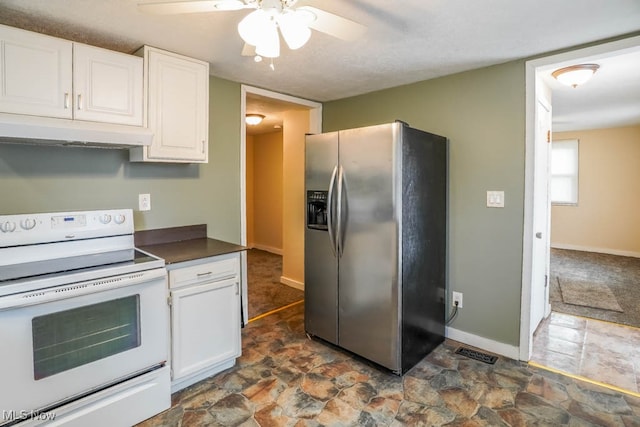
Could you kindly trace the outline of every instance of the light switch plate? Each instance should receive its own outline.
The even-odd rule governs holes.
[[[504,191],[487,191],[487,207],[490,207],[503,208],[505,199]]]

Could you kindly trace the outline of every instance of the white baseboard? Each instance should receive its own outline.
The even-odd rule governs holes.
[[[575,245],[568,244],[552,243],[550,248],[581,251],[608,254],[622,256],[640,258],[640,252],[617,250],[615,249],[591,247]]]
[[[281,275],[280,280],[281,283],[294,288],[304,291],[304,283],[295,280]]]
[[[462,331],[450,327],[446,327],[445,336],[450,339],[456,341],[493,353],[508,357],[512,359],[519,360],[519,347],[503,343],[486,338]]]
[[[282,255],[282,249],[260,244],[258,243],[253,243],[250,248],[253,248],[261,250],[275,254],[280,255]]]

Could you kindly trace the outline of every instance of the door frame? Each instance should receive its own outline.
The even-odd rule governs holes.
[[[240,158],[241,214],[241,245],[247,245],[246,196],[246,124],[244,120],[246,113],[246,100],[247,94],[252,94],[300,105],[309,108],[309,133],[322,133],[322,104],[317,102],[308,100],[263,89],[246,85],[241,85],[241,149]]]
[[[623,51],[630,49],[637,49],[640,45],[640,36],[636,36],[562,53],[525,62],[525,84],[526,88],[525,99],[525,182],[524,205],[522,285],[521,300],[520,333],[519,360],[529,361],[531,356],[532,331],[530,330],[533,252],[533,241],[535,233],[533,219],[534,206],[533,199],[533,193],[536,170],[534,162],[536,134],[535,111],[541,74],[576,62],[588,57],[591,61],[610,56],[615,52],[623,53]],[[552,106],[551,95],[549,100]]]
[[[241,245],[247,246],[247,233],[246,174],[246,124],[244,119],[246,114],[246,100],[247,94],[252,94],[274,99],[302,106],[309,108],[309,133],[322,133],[322,105],[321,103],[280,93],[243,84],[241,87],[240,124],[241,128],[240,143],[240,191],[241,237]],[[242,295],[247,295],[248,290],[247,285],[247,255],[245,250],[241,254],[241,269],[243,289],[242,290]],[[247,298],[242,298],[243,323],[246,324],[248,320],[248,309]]]

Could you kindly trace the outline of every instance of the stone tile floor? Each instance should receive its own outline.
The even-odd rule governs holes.
[[[303,322],[303,305],[300,304],[249,324],[243,331],[243,354],[235,367],[174,394],[172,408],[142,423],[141,427],[166,426],[443,426],[640,426],[640,399],[546,371],[533,368],[519,362],[501,357],[493,366],[454,354],[458,343],[447,341],[401,378],[377,368],[359,359],[305,336]]]
[[[552,312],[548,318],[543,320],[534,335],[532,358],[532,362],[564,372],[593,380],[636,393],[640,392],[640,329],[562,313]]]

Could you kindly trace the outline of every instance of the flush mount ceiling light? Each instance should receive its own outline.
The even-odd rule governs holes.
[[[264,115],[251,113],[252,114],[246,114],[245,120],[246,124],[251,125],[256,125],[260,124],[265,117]]]
[[[599,64],[579,64],[558,69],[552,72],[553,77],[560,82],[568,86],[575,88],[579,85],[586,83],[595,73],[599,68]]]

